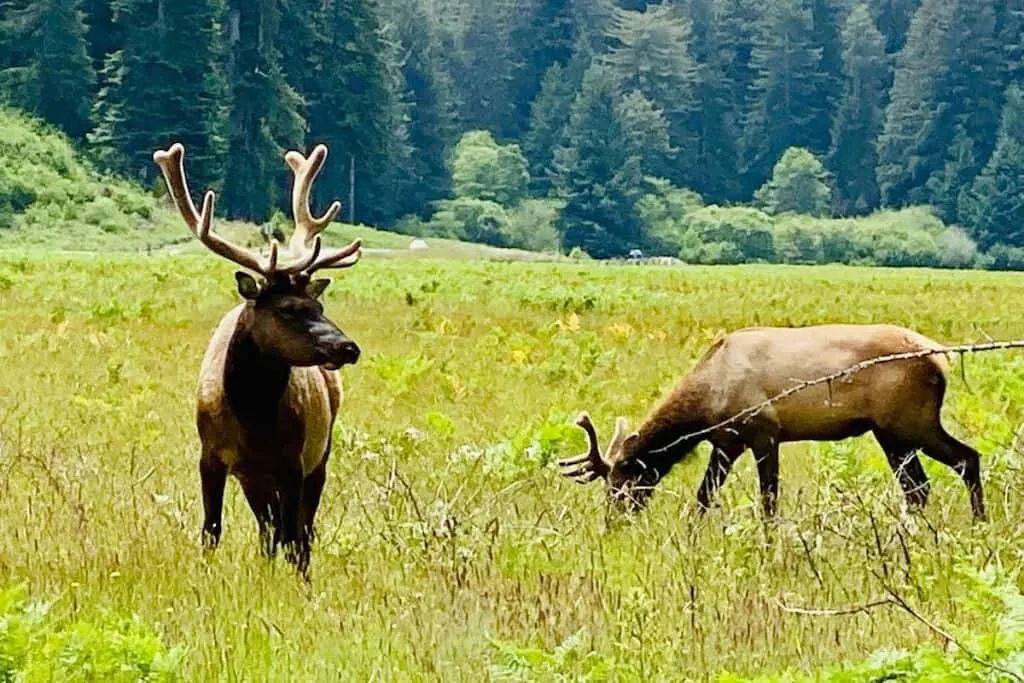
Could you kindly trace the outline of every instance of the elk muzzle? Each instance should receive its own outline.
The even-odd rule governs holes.
[[[315,344],[319,354],[323,359],[320,364],[331,370],[336,370],[345,365],[355,364],[359,359],[361,352],[359,346],[336,327],[328,322],[324,321],[314,324],[310,331],[315,340]]]

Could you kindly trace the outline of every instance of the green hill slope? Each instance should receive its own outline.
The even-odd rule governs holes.
[[[162,207],[157,199],[127,181],[101,176],[81,159],[65,137],[46,128],[31,118],[10,110],[0,110],[0,247],[46,247],[55,249],[94,250],[133,250],[158,247],[188,238],[188,234],[170,211]]]
[[[63,136],[25,114],[0,107],[0,249],[79,251],[145,251],[170,249],[192,251],[202,250],[169,204],[131,182],[98,173]],[[369,252],[389,256],[407,254],[411,236],[359,226],[334,224],[327,230],[327,240],[335,245],[361,236]],[[428,256],[455,258],[493,258],[522,260],[542,255],[442,239],[431,239]],[[243,244],[257,246],[266,243],[254,224],[216,220],[214,229]]]

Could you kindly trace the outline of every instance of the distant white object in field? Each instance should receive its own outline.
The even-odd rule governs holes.
[[[423,251],[429,248],[425,240],[420,238],[416,238],[410,243],[409,248],[412,251]]]

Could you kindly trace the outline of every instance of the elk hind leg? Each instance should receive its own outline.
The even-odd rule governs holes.
[[[201,457],[199,463],[200,476],[204,510],[204,520],[202,532],[203,545],[208,549],[213,550],[218,546],[222,531],[223,498],[227,475],[227,470],[222,461],[211,453],[205,451]]]
[[[885,453],[889,464],[903,492],[908,508],[923,509],[927,503],[930,492],[930,483],[914,447],[907,442],[888,432],[876,429],[873,434]]]
[[[923,451],[930,457],[948,466],[960,475],[969,492],[972,511],[975,521],[984,521],[987,517],[985,510],[980,472],[980,455],[976,450],[951,436],[940,426],[927,437],[922,445]]]

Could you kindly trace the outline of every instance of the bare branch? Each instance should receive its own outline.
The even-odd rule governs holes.
[[[869,612],[880,607],[894,606],[902,610],[925,626],[931,631],[956,647],[974,662],[984,667],[1003,673],[1017,681],[1024,683],[1024,676],[1018,673],[1000,666],[979,656],[954,636],[922,615],[915,609],[896,591],[886,585],[885,589],[889,596],[865,603],[838,608],[810,608],[790,606],[777,597],[775,603],[785,612],[810,616],[845,616]]]
[[[844,616],[870,612],[876,608],[895,605],[898,605],[892,598],[888,597],[877,600],[861,604],[837,608],[809,608],[786,605],[781,599],[776,598],[775,601],[779,608],[788,613],[812,616]]]

